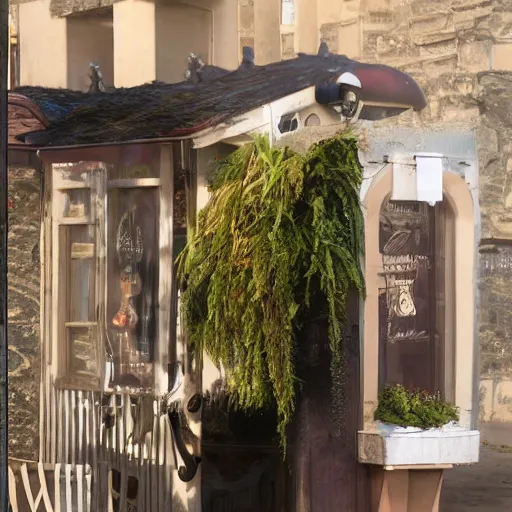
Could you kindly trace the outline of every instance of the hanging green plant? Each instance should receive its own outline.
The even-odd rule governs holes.
[[[201,353],[204,349],[215,363],[224,365],[227,376],[227,389],[234,403],[245,409],[277,405],[279,434],[284,448],[286,430],[294,411],[297,382],[295,359],[297,336],[302,324],[318,314],[328,317],[334,387],[343,386],[342,333],[345,318],[347,293],[354,288],[363,293],[364,283],[360,265],[363,223],[359,199],[361,172],[357,157],[357,140],[346,134],[315,144],[304,157],[290,150],[271,147],[267,138],[261,137],[237,150],[220,163],[212,179],[210,202],[199,215],[198,224],[179,260],[179,279],[184,282],[183,307],[190,340],[194,348]]]

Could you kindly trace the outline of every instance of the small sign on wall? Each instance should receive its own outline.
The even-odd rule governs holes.
[[[426,202],[432,206],[443,199],[443,168],[442,155],[438,154],[419,154],[415,156],[415,165],[403,163],[393,163],[393,182],[391,199],[394,201],[417,201]]]
[[[442,155],[436,155],[424,154],[422,155],[416,155],[416,172],[417,200],[429,203],[432,207],[437,202],[443,201],[443,168]]]

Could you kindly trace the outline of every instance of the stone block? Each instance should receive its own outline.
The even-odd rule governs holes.
[[[475,106],[464,108],[466,107],[456,104],[450,104],[452,105],[442,107],[441,119],[443,122],[463,125],[469,128],[477,126],[479,122],[480,114],[479,108]]]
[[[397,23],[396,15],[393,11],[387,10],[383,10],[379,11],[370,11],[364,18],[364,31],[381,32],[387,32],[391,30]]]
[[[52,16],[61,17],[88,11],[90,11],[111,6],[116,1],[114,0],[52,0],[50,2],[50,12]]]
[[[499,12],[494,12],[490,18],[488,23],[489,29],[494,36],[498,38],[505,39],[512,39],[512,12],[505,12],[501,11]]]
[[[447,11],[442,11],[414,17],[409,20],[409,30],[411,34],[420,35],[425,35],[438,32],[442,32],[451,28],[452,23],[451,20],[451,14]]]
[[[463,70],[473,72],[488,71],[491,66],[491,59],[492,47],[490,41],[473,41],[461,45],[459,52],[459,65]]]
[[[451,54],[427,60],[424,62],[422,67],[424,72],[432,77],[436,77],[446,73],[451,73],[456,69],[458,62],[458,54]]]
[[[507,43],[503,44],[498,44],[494,45],[492,55],[492,69],[502,71],[512,71],[512,43]]]
[[[470,9],[460,10],[460,9],[453,11],[453,24],[456,30],[461,31],[470,29],[477,25],[480,27],[487,22],[486,18],[490,18],[493,12],[493,5],[484,5],[482,6],[477,6]]]
[[[418,16],[423,15],[434,14],[440,12],[446,11],[448,7],[451,7],[446,0],[419,0],[413,1],[401,0],[403,6],[405,5],[413,16]]]
[[[487,126],[482,125],[478,129],[476,133],[478,151],[480,168],[481,173],[484,173],[486,168],[492,160],[495,160],[498,154],[499,146],[498,134],[496,130]]]
[[[456,34],[454,30],[446,30],[444,31],[434,32],[422,35],[413,33],[411,34],[411,38],[415,44],[422,46],[428,46],[439,45],[440,43],[444,43],[454,47],[456,39]]]
[[[492,6],[492,5],[495,0],[452,0],[452,9],[455,11],[460,11],[476,9],[486,7]]]

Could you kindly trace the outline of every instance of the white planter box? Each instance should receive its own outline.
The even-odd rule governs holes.
[[[358,441],[359,461],[363,463],[388,466],[435,465],[466,464],[476,463],[479,459],[480,435],[479,431],[471,430],[452,425],[448,425],[439,429],[422,430],[415,428],[403,428],[390,425],[379,424],[376,431],[362,431],[358,433]]]

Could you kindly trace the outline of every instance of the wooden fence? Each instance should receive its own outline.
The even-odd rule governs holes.
[[[9,466],[9,494],[11,507],[13,512],[91,512],[92,469],[89,465],[53,464],[46,464],[11,460]]]
[[[159,512],[172,510],[173,491],[184,484],[177,477],[178,456],[175,452],[171,428],[164,404],[153,396],[132,396],[125,394],[114,394],[107,396],[95,392],[67,390],[54,390],[48,394],[41,439],[43,444],[41,459],[54,467],[77,467],[90,468],[92,483],[90,494],[91,510],[101,512],[133,511],[146,512]]]

